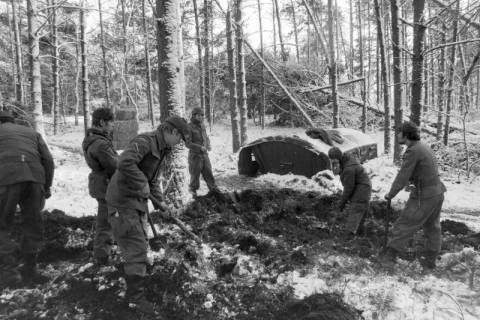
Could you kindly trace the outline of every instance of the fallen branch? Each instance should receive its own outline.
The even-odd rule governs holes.
[[[300,93],[313,92],[322,90],[326,89],[329,89],[333,86],[329,85],[327,86],[310,88],[301,90],[299,90]],[[364,81],[366,79],[363,77],[361,78],[353,79],[345,82],[337,83],[337,86],[342,86],[347,85],[358,82]]]
[[[474,27],[478,30],[480,31],[480,24],[471,20],[470,18],[466,17],[459,12],[458,12],[454,9],[450,8],[450,4],[446,4],[439,0],[429,0],[431,1],[444,9],[455,16],[469,24]]]

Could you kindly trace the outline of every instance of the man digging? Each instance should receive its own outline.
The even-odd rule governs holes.
[[[401,189],[413,183],[413,187],[409,187],[410,195],[404,209],[393,225],[392,234],[388,242],[382,261],[394,261],[404,249],[409,241],[419,229],[423,228],[426,240],[424,256],[420,261],[426,269],[435,269],[435,262],[441,248],[441,235],[440,214],[446,189],[439,176],[437,161],[431,148],[420,140],[419,130],[413,122],[403,122],[398,135],[399,143],[407,146],[403,159],[402,165],[389,191],[385,196],[388,202],[395,197]]]
[[[190,138],[186,143],[186,145],[189,149],[188,161],[189,165],[189,170],[191,178],[189,188],[191,193],[194,198],[197,197],[197,191],[200,186],[200,176],[201,174],[206,183],[211,194],[212,193],[220,193],[215,181],[212,170],[212,166],[208,154],[211,149],[210,142],[203,122],[204,118],[204,112],[200,107],[196,107],[192,110],[191,121],[189,125],[190,129]]]
[[[30,128],[15,123],[12,115],[5,111],[0,111],[0,162],[1,166],[0,173],[0,289],[10,285],[16,285],[22,280],[28,284],[44,283],[49,279],[37,271],[37,256],[43,241],[43,222],[40,212],[45,204],[45,200],[51,196],[50,189],[52,184],[54,172],[54,162],[51,154],[41,135]],[[21,210],[21,218],[20,229],[22,233],[22,240],[20,244],[20,250],[24,263],[19,269],[19,262],[16,257],[17,246],[10,237],[10,232],[15,219],[15,212],[18,204]]]
[[[148,200],[150,196],[157,200],[153,202],[155,209],[167,210],[158,182],[161,164],[166,155],[170,152],[173,147],[189,136],[189,129],[186,120],[177,116],[173,116],[166,119],[155,131],[138,135],[132,140],[118,159],[118,167],[107,188],[106,198],[108,207],[109,221],[112,226],[114,236],[125,262],[124,269],[127,286],[126,302],[139,312],[152,315],[156,314],[153,304],[147,300],[144,292],[145,288],[144,279],[146,275],[148,242],[147,241],[147,234],[143,226],[147,224]]]
[[[114,117],[112,110],[108,108],[98,108],[92,114],[92,126],[87,132],[82,144],[85,159],[91,170],[88,178],[89,182],[88,185],[90,195],[97,200],[98,204],[96,223],[96,232],[94,240],[94,258],[98,266],[108,265],[111,251],[112,237],[112,229],[108,221],[108,216],[107,203],[105,199],[108,182],[109,182],[116,169],[118,155],[114,149],[111,136],[113,131]]]
[[[371,182],[363,166],[353,157],[344,153],[337,147],[333,147],[328,151],[328,155],[332,163],[332,168],[335,174],[339,174],[343,189],[342,195],[337,207],[338,211],[337,215],[345,215],[347,219],[345,227],[345,236],[350,238],[356,235],[363,229],[363,225],[369,206],[371,195]]]

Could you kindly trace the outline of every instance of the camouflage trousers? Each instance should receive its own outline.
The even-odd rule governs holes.
[[[98,205],[96,221],[96,232],[94,240],[94,257],[98,259],[98,258],[102,258],[107,257],[111,254],[111,247],[113,240],[112,228],[108,220],[108,213],[107,204],[105,199],[97,199]]]
[[[147,221],[146,214],[136,209],[126,208],[118,208],[114,212],[110,207],[109,212],[109,218],[108,220],[112,227],[114,237],[117,242],[121,254],[124,260],[125,260],[124,271],[127,276],[137,275],[142,277],[146,275],[146,267],[148,262],[147,255],[148,247],[147,234],[145,228]]]
[[[20,249],[23,254],[33,254],[38,252],[43,244],[43,221],[40,212],[45,205],[44,188],[42,184],[30,182],[22,182],[10,185],[0,186],[0,261],[4,258],[9,258],[6,260],[11,260],[11,256],[17,251],[18,246],[10,237],[10,232],[15,220],[15,213],[17,205],[20,205],[21,211],[20,223],[21,237]]]
[[[418,230],[423,229],[426,240],[425,243],[425,250],[430,251],[439,252],[441,248],[441,235],[440,214],[445,195],[441,194],[427,199],[409,198],[404,209],[401,213],[399,217],[395,222],[392,229],[392,234],[387,246],[402,252],[410,240]]]

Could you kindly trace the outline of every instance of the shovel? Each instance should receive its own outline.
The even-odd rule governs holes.
[[[384,250],[386,250],[388,241],[389,222],[391,215],[392,208],[391,205],[391,200],[387,200],[387,209],[385,219],[385,225],[384,244]]]
[[[161,248],[165,246],[165,242],[159,237],[152,219],[150,214],[147,209],[147,218],[152,230],[154,237],[148,240],[150,247],[152,250],[158,252]]]
[[[165,218],[166,214],[167,214],[169,219],[170,219],[184,232],[200,245],[202,244],[202,240],[195,234],[187,228],[185,224],[179,219],[171,214],[171,212],[163,212],[162,210],[158,210],[158,212],[162,213],[161,216]],[[160,202],[160,201],[151,196],[149,198],[156,207],[161,207]],[[153,222],[151,222],[152,227],[154,230],[153,223]],[[151,218],[149,214],[149,221],[151,221]],[[155,231],[154,233],[154,239],[155,237]]]

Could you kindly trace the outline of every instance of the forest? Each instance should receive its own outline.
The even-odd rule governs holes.
[[[97,202],[88,195],[88,170],[80,143],[91,124],[91,112],[100,107],[109,107],[115,112],[114,144],[119,151],[138,133],[154,129],[169,116],[178,115],[189,119],[194,106],[205,111],[205,124],[212,143],[213,173],[224,194],[210,195],[202,182],[198,198],[188,198],[185,148],[180,147],[162,170],[162,189],[189,229],[201,239],[199,244],[172,223],[152,214],[165,246],[158,252],[149,252],[150,266],[146,293],[167,319],[477,319],[480,313],[479,292],[480,238],[480,89],[480,2],[472,0],[5,0],[0,0],[0,109],[12,112],[17,120],[39,132],[47,142],[55,159],[55,179],[44,212],[46,244],[39,255],[40,266],[52,281],[34,288],[11,288],[0,291],[0,319],[137,319],[136,315],[122,304],[125,288],[117,252],[114,265],[98,269],[91,262]],[[267,174],[252,178],[239,175],[237,165],[239,150],[257,139],[274,135],[305,136],[305,129],[314,128],[351,128],[366,133],[378,143],[378,157],[363,164],[372,182],[372,201],[364,235],[353,240],[343,238],[339,222],[330,219],[342,187],[338,178]],[[396,131],[406,119],[420,126],[423,140],[434,150],[447,191],[442,213],[442,248],[437,270],[425,273],[417,260],[424,236],[417,235],[398,264],[387,268],[379,263],[378,253],[384,245],[384,237],[408,197],[403,190],[391,209],[383,197],[395,177],[403,153]]]

